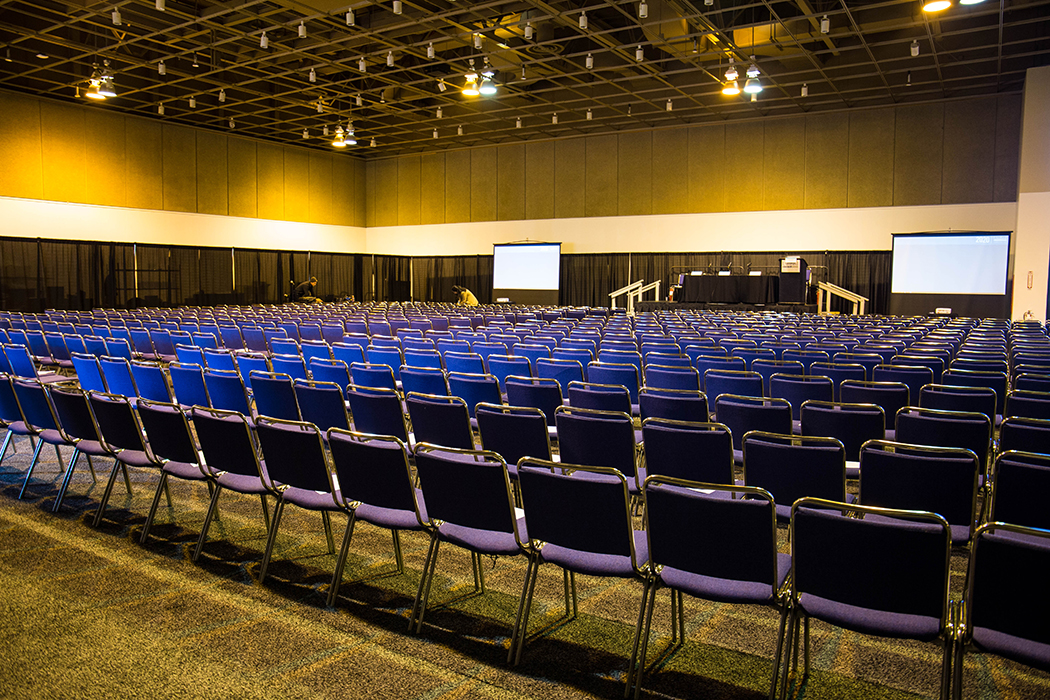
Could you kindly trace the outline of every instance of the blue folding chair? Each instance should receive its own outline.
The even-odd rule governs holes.
[[[253,371],[251,375],[255,415],[290,421],[299,421],[304,420],[297,399],[292,377],[284,373]]]
[[[413,393],[406,395],[405,402],[409,416],[416,445],[423,443],[464,450],[471,450],[475,448],[469,413],[466,404],[462,398],[455,396]]]

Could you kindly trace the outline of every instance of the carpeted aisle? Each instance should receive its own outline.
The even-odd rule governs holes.
[[[172,483],[173,509],[163,502],[147,544],[137,543],[156,483],[155,473],[132,469],[133,495],[129,498],[119,480],[100,528],[90,527],[110,464],[96,464],[101,481],[93,485],[85,462],[79,465],[60,513],[51,513],[61,468],[49,447],[22,501],[16,500],[31,452],[27,442],[18,439],[18,453],[9,452],[0,469],[0,698],[303,698],[617,698],[623,696],[623,679],[642,591],[639,583],[579,577],[580,618],[562,625],[562,578],[554,568],[541,572],[524,660],[518,669],[506,665],[506,648],[525,570],[524,558],[485,559],[487,593],[474,595],[468,554],[444,545],[423,631],[418,637],[406,633],[407,618],[428,542],[423,534],[403,534],[406,574],[394,576],[390,533],[359,523],[336,608],[324,607],[335,558],[328,553],[319,515],[288,507],[265,585],[256,582],[265,536],[259,500],[226,493],[199,563],[189,561],[208,502],[204,486]],[[768,688],[778,622],[776,611],[686,601],[688,644],[669,659],[658,660],[669,641],[669,599],[660,593],[648,661],[659,669],[646,675],[644,697],[732,699],[763,697]],[[798,698],[905,698],[937,695],[938,647],[868,638],[813,624],[813,676]],[[998,659],[971,656],[966,663],[966,698],[1050,698],[1050,677]],[[345,517],[333,517],[336,545],[342,536]],[[962,572],[963,556],[956,556],[952,572]]]

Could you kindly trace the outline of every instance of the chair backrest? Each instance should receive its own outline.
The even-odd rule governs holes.
[[[232,326],[219,326],[219,332],[223,346],[231,350],[239,350],[245,348],[245,343],[239,327],[230,325]]]
[[[512,472],[516,474],[515,465],[525,456],[549,461],[552,455],[548,427],[543,412],[536,408],[479,403],[476,407],[475,413],[483,449],[495,452],[504,458]]]
[[[670,367],[650,364],[645,367],[645,386],[657,389],[669,389],[687,391],[700,391],[700,377],[698,371],[693,367]]]
[[[299,344],[296,340],[291,338],[279,337],[275,337],[270,340],[270,351],[275,354],[292,355],[301,355]]]
[[[995,463],[991,504],[988,516],[988,522],[998,521],[1050,530],[1050,513],[1045,504],[1045,495],[1050,489],[1050,455],[1011,450],[1000,454]]]
[[[124,338],[108,338],[105,340],[106,350],[106,355],[114,357],[120,357],[129,360],[133,359],[133,355],[129,341]]]
[[[469,412],[466,404],[462,398],[456,396],[421,394],[413,392],[406,395],[405,401],[412,426],[415,443],[425,443],[466,450],[474,450],[474,444]]]
[[[441,355],[437,350],[431,349],[406,349],[403,353],[404,365],[411,367],[429,368],[444,369],[444,364],[443,359]]]
[[[352,382],[347,364],[341,360],[335,359],[327,360],[315,357],[310,359],[309,367],[311,375],[315,381],[334,383],[344,389]]]
[[[629,414],[560,406],[555,412],[561,459],[563,463],[614,468],[633,482],[635,475],[636,454],[633,423]]]
[[[895,416],[900,409],[911,404],[912,397],[910,387],[902,382],[870,382],[854,380],[844,380],[839,387],[840,400],[844,403],[870,403],[881,407],[888,422],[886,428],[890,430],[894,429]]]
[[[786,400],[729,394],[721,394],[715,401],[715,415],[719,423],[726,425],[732,433],[734,450],[742,450],[742,438],[748,431],[757,430],[780,434],[792,434],[792,417],[791,406]]]
[[[462,398],[465,402],[471,417],[474,417],[475,406],[479,403],[487,403],[498,404],[502,403],[502,398],[496,378],[489,374],[474,374],[454,372],[450,371],[447,375],[450,395]]]
[[[288,355],[275,353],[271,355],[270,362],[273,372],[287,374],[294,379],[308,379],[309,377],[304,359],[301,355]]]
[[[198,446],[185,411],[176,404],[169,402],[158,402],[140,399],[135,406],[152,453],[159,459],[187,464],[200,464]]]
[[[297,399],[292,376],[282,373],[253,371],[251,374],[255,412],[258,416],[266,416],[277,419],[291,421],[299,421],[304,420]]]
[[[756,372],[737,370],[722,370],[710,369],[705,372],[704,378],[705,394],[709,397],[714,397],[715,402],[721,394],[730,394],[744,396],[762,397],[764,393],[763,380],[761,375]]]
[[[150,329],[149,333],[155,352],[160,355],[168,357],[175,357],[175,348],[170,336],[170,331],[166,329],[157,328],[159,329]]]
[[[1044,454],[1050,454],[1050,420],[1020,417],[1009,417],[1004,420],[1000,426],[998,435],[1000,451],[1004,452],[1014,450]]]
[[[102,439],[103,447],[113,455],[123,450],[141,453],[152,461],[157,461],[148,450],[143,438],[143,429],[134,406],[130,397],[123,395],[88,392],[89,406],[96,426]]]
[[[815,362],[830,363],[830,356],[828,352],[820,350],[814,350],[804,349],[800,350],[786,349],[781,355],[781,359],[785,361],[797,361],[802,363],[805,369],[805,374],[811,374],[811,365]]]
[[[206,368],[207,364],[202,349],[196,346],[181,344],[175,344],[175,354],[178,362],[182,364],[196,364]]]
[[[632,410],[631,399],[628,389],[622,385],[614,384],[602,384],[594,382],[571,382],[569,385],[568,396],[570,404],[577,407],[597,410],[621,412],[630,414]]]
[[[439,368],[430,368],[402,366],[401,371],[402,391],[406,395],[410,392],[414,392],[426,394],[449,395],[448,385],[445,372]]]
[[[698,390],[684,391],[669,389],[655,389],[647,387],[641,390],[639,394],[639,411],[640,419],[644,421],[648,418],[663,418],[691,422],[706,422],[709,417],[708,405],[706,396]]]
[[[1018,417],[1044,419],[1050,419],[1050,393],[1037,391],[1014,389],[1007,394],[1004,410],[1004,417]]]
[[[177,402],[183,406],[211,406],[203,371],[200,365],[192,364],[184,365],[177,362],[171,362],[168,367],[173,389]]]
[[[383,509],[400,511],[415,514],[416,508],[416,495],[413,475],[410,467],[407,447],[403,441],[396,437],[333,429],[328,431],[328,440],[333,466],[338,479],[341,496],[347,504],[357,502]]]
[[[839,388],[842,382],[846,380],[867,381],[867,372],[862,365],[854,363],[814,362],[810,364],[809,374],[817,376],[825,376],[831,378],[835,386],[836,400],[841,400]]]
[[[608,362],[591,362],[587,367],[587,381],[596,384],[606,384],[619,385],[625,387],[630,395],[632,404],[638,404],[638,392],[641,388],[639,368],[632,364],[619,364]]]
[[[236,411],[247,416],[251,415],[250,403],[248,398],[247,391],[242,378],[238,372],[230,370],[217,370],[209,368],[203,372],[205,382],[212,407],[223,410]]]
[[[555,411],[562,406],[562,396],[560,384],[556,380],[527,377],[509,376],[505,382],[508,404],[516,406],[524,406],[537,408],[543,412],[547,419],[548,425],[555,425]]]
[[[385,365],[391,368],[395,381],[399,380],[400,367],[405,364],[403,355],[400,348],[371,345],[365,351],[368,364],[375,366]]]
[[[338,505],[334,495],[335,487],[332,482],[323,435],[315,425],[307,422],[285,421],[262,416],[256,420],[255,427],[266,468],[265,473],[275,486],[288,486],[313,492],[331,494],[333,506]]]
[[[192,421],[207,468],[214,473],[224,471],[238,475],[262,479],[262,471],[254,441],[247,417],[241,413],[198,406],[193,406],[190,413]]]
[[[409,438],[400,398],[396,391],[386,388],[368,387],[352,384],[346,389],[354,431],[379,435],[390,435],[407,443]]]
[[[12,377],[14,393],[28,425],[38,431],[45,430],[58,430],[59,422],[51,399],[42,383],[36,379]]]
[[[742,437],[745,483],[749,486],[765,489],[778,501],[778,513],[783,517],[789,516],[791,504],[802,497],[813,497],[842,502],[846,501],[846,453],[843,444],[838,439],[827,437],[804,437],[753,431]]]
[[[837,438],[844,445],[848,461],[858,461],[861,446],[869,440],[882,440],[885,436],[885,415],[880,406],[872,404],[836,403],[810,400],[803,404],[800,413],[802,435]]]
[[[834,396],[834,383],[830,378],[816,375],[774,373],[770,376],[768,384],[769,389],[768,395],[773,398],[781,398],[787,400],[791,406],[793,420],[800,420],[802,404],[808,400],[815,400],[831,402]]]
[[[209,348],[203,348],[203,357],[207,367],[214,369],[233,371],[238,371],[237,361],[233,352],[227,349]]]
[[[72,386],[53,385],[48,387],[47,392],[51,399],[61,432],[74,440],[92,441],[102,443],[102,439],[97,426],[91,413],[86,391]]]
[[[921,387],[934,382],[934,375],[933,370],[927,367],[915,365],[893,365],[886,364],[877,366],[873,372],[873,381],[888,381],[901,382],[908,385],[911,398],[916,402],[920,394]]]
[[[104,356],[97,359],[107,387],[111,393],[131,397],[136,397],[140,394],[132,373],[129,361],[123,357]]]
[[[643,421],[642,430],[647,474],[664,476],[713,484],[733,485],[733,437],[728,427],[720,423],[679,421],[660,418],[648,418]]]
[[[484,358],[479,354],[472,352],[467,352],[445,351],[443,354],[446,370],[450,372],[473,374],[483,374],[486,372]]]
[[[0,373],[0,427],[5,427],[18,422],[26,423],[27,428],[31,428],[24,414],[14,391],[13,378],[9,375],[4,373]]]
[[[387,365],[375,365],[368,363],[351,363],[350,368],[352,383],[357,386],[397,390],[397,383],[392,368]]]
[[[499,383],[501,390],[505,392],[506,388],[505,382],[508,376],[521,376],[528,377],[532,375],[532,365],[529,358],[505,355],[489,355],[486,360],[489,374],[495,377]]]
[[[987,464],[992,434],[992,423],[988,416],[981,413],[908,407],[899,411],[896,417],[895,441],[921,445],[964,448],[971,451],[976,455],[983,471]]]
[[[331,349],[333,358],[344,362],[348,366],[355,362],[364,363],[365,359],[364,348],[356,343],[340,342],[332,342]]]
[[[774,601],[782,577],[778,574],[776,521],[773,496],[760,488],[734,487],[731,493],[739,497],[727,498],[727,490],[716,485],[657,475],[647,477],[645,484],[646,527],[650,568],[662,567],[716,579],[766,584],[769,588],[762,594],[755,594],[750,602]],[[664,580],[665,586],[674,584]]]
[[[3,347],[3,352],[6,357],[12,373],[19,377],[34,378],[38,376],[35,362],[27,346],[19,344],[5,344]]]
[[[553,357],[548,359],[540,358],[534,364],[536,377],[543,379],[554,379],[560,384],[562,396],[567,396],[569,383],[576,381],[585,381],[586,377],[582,362],[578,359],[572,359]]]
[[[996,416],[996,396],[994,390],[988,387],[966,387],[938,384],[932,384],[921,387],[918,399],[918,407],[955,411],[977,412],[988,416],[990,421],[994,421]]]
[[[71,359],[80,387],[87,390],[107,392],[108,388],[98,357],[90,354],[72,353]]]

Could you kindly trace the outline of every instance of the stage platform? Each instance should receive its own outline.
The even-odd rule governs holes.
[[[718,311],[816,314],[817,310],[817,304],[795,304],[781,303],[759,304],[736,303],[694,302],[642,301],[634,303],[635,313],[648,312],[686,310],[707,310]]]

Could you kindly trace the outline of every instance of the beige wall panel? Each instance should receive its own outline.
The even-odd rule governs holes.
[[[633,132],[619,135],[617,139],[617,215],[647,215],[652,213],[653,165],[653,147],[652,132]]]
[[[230,137],[227,142],[228,182],[229,214],[233,216],[254,218],[259,216],[258,205],[259,193],[257,151],[257,143],[246,139]]]
[[[473,195],[470,185],[470,151],[452,151],[445,154],[445,223],[450,224],[459,223],[470,220],[470,201]]]
[[[365,165],[364,175],[365,185],[366,225],[368,227],[376,226],[376,188],[378,168],[378,161],[368,161]]]
[[[1020,95],[1005,95],[998,98],[997,104],[996,123],[994,190],[994,202],[1013,202],[1018,200],[1018,190],[1020,141],[1022,114],[1022,99]]]
[[[805,199],[805,148],[806,126],[805,117],[794,117],[787,119],[778,119],[769,121],[764,123],[763,200],[763,209],[768,210],[787,210],[804,208]]]
[[[726,146],[724,125],[688,128],[688,167],[689,211],[697,213],[725,212],[725,189],[726,185],[725,172]]]
[[[889,206],[893,203],[894,151],[894,128],[895,114],[892,108],[854,113],[850,115],[849,136],[849,167],[847,207]]]
[[[397,159],[398,169],[398,225],[418,225],[421,221],[421,160],[419,155]]]
[[[995,139],[996,99],[991,97],[969,101],[948,103],[944,105],[944,135],[942,189],[942,203],[993,202],[993,194],[995,163]]]
[[[351,158],[344,155],[332,155],[332,184],[331,217],[333,225],[354,226],[354,210],[355,200],[354,175],[353,168],[354,162]]]
[[[586,151],[585,212],[587,216],[615,216],[618,212],[618,176],[617,135],[588,137],[585,139]]]
[[[256,143],[257,174],[258,218],[281,220],[285,218],[285,194],[284,157],[283,148],[277,145],[264,143]]]
[[[126,206],[145,209],[163,209],[163,170],[162,125],[157,121],[128,117],[125,121],[126,183]]]
[[[894,173],[894,191],[893,204],[899,206],[940,204],[941,200],[944,138],[944,104],[897,107],[896,111]]]
[[[0,161],[6,165],[0,168],[0,195],[4,196],[28,198],[39,198],[43,196],[43,167],[41,147],[41,134],[40,101],[19,95],[7,92],[0,94]],[[17,163],[17,168],[8,165]]]
[[[398,202],[400,194],[398,188],[398,161],[391,159],[377,162],[374,199],[376,212],[375,226],[385,226],[398,225]]]
[[[525,219],[549,219],[555,217],[555,142],[526,143],[525,166]]]
[[[309,222],[314,223],[329,224],[333,223],[333,181],[332,164],[333,154],[309,152]]]
[[[764,125],[761,121],[736,124],[727,124],[725,128],[725,159],[724,170],[725,174],[724,211],[757,211],[763,208],[761,183],[764,177]]]
[[[228,178],[227,135],[203,130],[196,133],[197,160],[197,211],[201,213],[224,215],[229,214],[228,193]]]
[[[833,208],[843,208],[847,206],[849,163],[849,115],[844,113],[806,115],[805,150],[805,186],[804,209]]]
[[[586,190],[586,142],[583,138],[555,142],[555,218],[568,218],[585,216]]]
[[[163,209],[171,211],[196,212],[197,208],[196,136],[197,130],[166,123],[162,127],[163,193]]]
[[[497,220],[497,149],[493,147],[470,150],[471,160],[471,175],[470,179],[471,199],[471,221],[479,222]]]
[[[284,219],[291,221],[304,222],[309,222],[310,206],[310,153],[302,149],[285,146],[283,150],[284,164]]]
[[[676,214],[690,211],[689,199],[688,154],[689,131],[683,128],[652,131],[652,214]]]
[[[42,141],[43,171],[43,199],[56,201],[84,202],[85,182],[85,173],[87,166],[87,140],[85,136],[85,109],[78,106],[42,101],[40,106],[41,111],[40,122],[44,137]]]
[[[420,221],[424,224],[440,224],[445,222],[445,165],[446,155],[442,153],[426,154],[421,157],[420,170]]]
[[[525,144],[511,144],[497,147],[497,220],[525,220]]]
[[[106,206],[126,206],[126,166],[125,125],[127,118],[123,115],[109,111],[85,109],[85,133],[92,135],[91,142],[92,155],[87,160],[84,174],[84,202]]]
[[[366,166],[364,161],[355,159],[353,161],[353,174],[354,218],[353,225],[365,228],[369,209],[366,196],[367,187],[365,174],[366,172]]]

